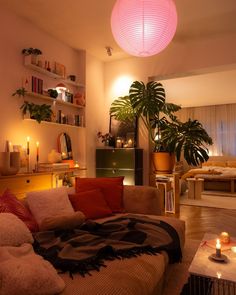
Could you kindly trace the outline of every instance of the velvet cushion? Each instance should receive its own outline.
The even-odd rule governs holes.
[[[31,233],[26,225],[25,225],[23,221],[18,218],[17,216],[11,213],[0,213],[0,246],[19,246],[23,244],[24,243],[33,243],[33,238]]]
[[[26,200],[30,209],[40,228],[42,222],[45,218],[54,216],[62,214],[70,214],[74,213],[73,208],[69,200],[66,188],[61,186],[60,188],[56,188],[47,190],[28,192],[26,195]]]
[[[75,211],[79,211],[83,212],[86,218],[89,219],[93,219],[102,218],[108,216],[109,216],[113,213],[107,204],[101,191],[101,190],[97,189],[95,190],[91,190],[83,192],[81,192],[73,194],[69,194],[69,198]]]
[[[23,203],[17,199],[15,195],[10,192],[11,191],[7,189],[0,198],[0,213],[11,213],[15,215],[24,222],[31,232],[39,231],[38,230],[38,225],[30,211],[29,211],[27,207],[25,207]]]
[[[79,192],[91,190],[96,189],[100,189],[103,194],[106,201],[111,210],[115,213],[119,212],[123,212],[123,181],[124,177],[105,177],[101,178],[76,178],[75,188],[77,193]]]
[[[40,228],[43,231],[51,230],[64,229],[71,229],[75,228],[80,225],[85,221],[85,216],[82,212],[78,211],[71,214],[66,214],[49,217],[45,218],[42,222]]]

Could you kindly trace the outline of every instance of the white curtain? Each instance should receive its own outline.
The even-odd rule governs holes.
[[[227,104],[223,105],[219,105],[198,107],[183,108],[177,113],[178,117],[181,121],[186,121],[190,118],[192,119],[196,119],[201,122],[203,126],[211,137],[213,141],[213,145],[208,147],[209,151],[209,155],[216,156],[221,155],[232,156],[236,156],[236,104]]]

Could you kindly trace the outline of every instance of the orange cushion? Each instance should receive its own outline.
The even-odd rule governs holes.
[[[95,190],[91,190],[83,192],[81,192],[73,194],[69,194],[69,198],[73,207],[75,211],[81,211],[85,215],[86,219],[93,219],[102,218],[108,216],[110,216],[112,213],[111,209],[108,206],[101,191],[102,190],[97,189]]]
[[[124,177],[104,177],[102,178],[76,178],[75,187],[77,192],[92,190],[96,189],[100,189],[103,194],[106,201],[112,212],[123,212],[123,181]]]

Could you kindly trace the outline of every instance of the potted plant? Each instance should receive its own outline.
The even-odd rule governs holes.
[[[132,83],[129,92],[129,96],[121,97],[115,100],[112,104],[110,110],[110,114],[115,116],[119,120],[124,120],[133,116],[136,116],[142,120],[148,131],[150,140],[153,144],[154,149],[153,156],[154,168],[158,171],[172,172],[175,156],[178,162],[182,154],[189,165],[196,166],[209,159],[207,145],[212,145],[212,140],[199,121],[190,119],[186,122],[180,122],[174,113],[182,108],[175,104],[165,102],[165,91],[161,83],[153,81],[149,82],[146,85],[142,82],[136,81]],[[164,159],[164,164],[169,160],[166,167],[165,166],[159,167],[161,161],[160,157]]]
[[[53,112],[50,105],[44,104],[40,105],[36,104],[26,101],[25,100],[23,104],[20,108],[22,111],[23,116],[27,114],[27,112],[29,113],[30,117],[30,118],[34,119],[39,123],[41,123],[41,121],[51,121],[51,117],[53,114]]]
[[[42,55],[42,51],[40,49],[36,48],[35,48],[29,47],[31,48],[26,48],[22,49],[22,53],[25,57],[26,59],[26,63],[31,63],[37,65],[37,63],[38,55]],[[30,60],[27,60],[28,59]]]

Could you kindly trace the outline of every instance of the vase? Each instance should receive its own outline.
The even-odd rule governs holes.
[[[11,175],[16,175],[20,168],[20,153],[18,152],[0,152],[0,174],[4,176]]]

